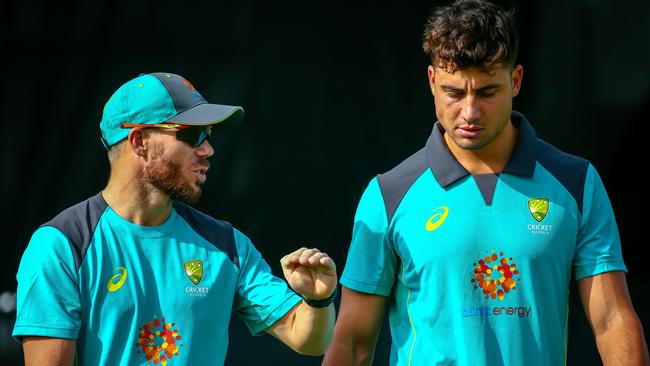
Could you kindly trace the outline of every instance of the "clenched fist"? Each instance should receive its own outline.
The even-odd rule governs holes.
[[[281,259],[281,263],[284,275],[291,288],[305,298],[313,300],[319,300],[328,298],[334,291],[337,285],[337,276],[335,263],[326,253],[322,253],[317,248],[309,249],[303,247],[285,256]]]

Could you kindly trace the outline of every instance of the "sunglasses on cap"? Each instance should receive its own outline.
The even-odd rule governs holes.
[[[203,125],[197,126],[176,124],[176,123],[165,122],[160,124],[149,124],[127,123],[123,123],[119,126],[122,128],[130,128],[137,127],[171,129],[177,129],[175,135],[177,140],[182,141],[196,148],[200,146],[204,141],[210,137],[212,130],[212,125]]]

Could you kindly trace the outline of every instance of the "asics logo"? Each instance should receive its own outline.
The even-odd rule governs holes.
[[[432,216],[426,221],[425,228],[426,231],[434,231],[443,224],[447,217],[449,212],[448,207],[444,206],[440,206],[433,211],[434,215]]]
[[[107,284],[107,288],[109,292],[114,292],[118,290],[122,287],[128,276],[128,272],[125,267],[118,267],[113,270],[120,272],[112,276],[109,280]]]

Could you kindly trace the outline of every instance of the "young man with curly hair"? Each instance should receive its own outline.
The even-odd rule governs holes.
[[[561,151],[536,137],[533,127],[522,114],[512,110],[512,100],[520,91],[524,69],[516,62],[518,39],[512,13],[482,0],[460,0],[438,9],[427,22],[422,45],[432,62],[427,71],[438,120],[424,147],[393,169],[370,180],[358,206],[348,258],[341,282],[343,286],[341,305],[333,339],[323,365],[371,365],[384,313],[388,309],[392,342],[390,365],[563,365],[566,361],[568,294],[572,271],[604,365],[641,365],[649,362],[641,324],[632,306],[627,289],[619,237],[612,209],[602,182],[594,167],[586,160]]]

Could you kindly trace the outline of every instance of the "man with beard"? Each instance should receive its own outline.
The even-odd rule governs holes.
[[[72,365],[75,360],[81,365],[171,364],[182,365],[223,364],[226,353],[231,312],[242,318],[253,334],[268,332],[299,353],[318,356],[324,352],[332,336],[334,317],[333,301],[337,283],[335,263],[327,255],[316,249],[301,248],[282,258],[281,265],[288,283],[300,296],[291,291],[285,282],[272,275],[269,267],[247,237],[227,222],[216,220],[187,205],[198,202],[209,165],[208,160],[214,151],[208,140],[213,124],[243,118],[242,107],[208,104],[188,81],[177,75],[165,73],[142,74],[120,87],[106,104],[100,125],[103,143],[108,150],[111,172],[107,187],[95,196],[67,209],[35,231],[23,256],[18,273],[18,311],[13,335],[23,343],[26,365]]]

